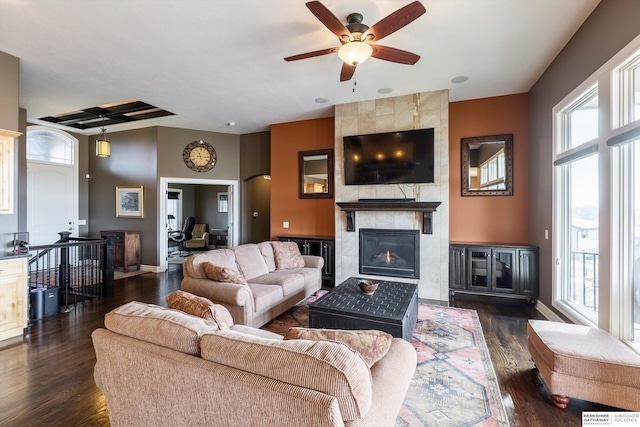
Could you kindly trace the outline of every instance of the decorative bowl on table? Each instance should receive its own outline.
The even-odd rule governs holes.
[[[378,287],[378,283],[376,280],[366,279],[362,279],[358,281],[358,285],[362,292],[366,295],[373,295],[377,289]]]

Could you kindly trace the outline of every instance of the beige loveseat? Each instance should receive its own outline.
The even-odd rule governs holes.
[[[296,244],[292,242],[263,242],[258,244],[247,244],[227,249],[218,249],[191,256],[183,263],[183,279],[181,283],[182,290],[204,297],[227,308],[233,317],[234,323],[259,327],[271,320],[321,288],[321,271],[325,261],[319,256],[301,256]],[[206,270],[210,265],[218,266],[229,279],[212,280]]]
[[[416,352],[409,343],[394,337],[386,354],[369,368],[360,354],[344,344],[330,341],[295,340],[283,341],[280,335],[241,325],[233,325],[228,312],[224,315],[231,328],[220,330],[216,322],[157,306],[133,302],[117,308],[105,316],[105,329],[96,329],[92,335],[97,360],[94,373],[96,383],[106,398],[111,426],[279,426],[393,426],[416,366]],[[225,311],[216,305],[216,312]]]

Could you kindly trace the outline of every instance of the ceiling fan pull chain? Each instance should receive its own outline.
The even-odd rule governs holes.
[[[353,82],[352,93],[355,93],[357,83],[356,82],[356,75],[355,75],[357,68],[357,63],[354,63],[353,66],[354,67]]]

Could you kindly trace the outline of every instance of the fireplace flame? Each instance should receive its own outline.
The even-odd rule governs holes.
[[[391,258],[389,250],[387,250],[386,253],[386,260],[389,265],[391,262]]]

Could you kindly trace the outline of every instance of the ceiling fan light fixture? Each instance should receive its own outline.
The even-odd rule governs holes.
[[[338,51],[338,55],[340,59],[349,65],[359,65],[364,62],[372,55],[373,51],[372,47],[368,44],[360,41],[352,41],[354,42],[347,43],[341,46]]]

